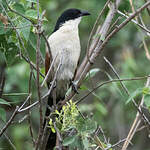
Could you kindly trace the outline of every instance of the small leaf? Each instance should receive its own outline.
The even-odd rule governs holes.
[[[12,5],[13,9],[14,9],[18,12],[22,14],[26,13],[25,12],[24,6],[22,4],[18,3],[14,3],[13,7]]]
[[[0,108],[0,117],[5,123],[6,121],[6,111],[2,108]]]
[[[81,85],[80,88],[80,90],[85,90],[83,91],[88,90],[87,86],[85,85]]]
[[[76,135],[70,137],[66,137],[63,142],[63,145],[66,146],[70,145],[71,144],[75,141]]]
[[[150,94],[150,87],[144,87],[142,91],[144,95],[145,94]]]
[[[150,95],[145,95],[144,100],[145,104],[149,109],[150,107]]]
[[[51,126],[51,131],[54,133],[56,133],[55,128]]]
[[[131,94],[126,102],[126,104],[127,104],[134,98],[140,95],[141,93],[142,95],[143,89],[144,88],[139,88]]]
[[[28,41],[30,33],[31,24],[32,23],[25,19],[22,19],[20,25],[19,23],[17,27],[21,27],[20,30],[18,30],[20,34],[21,32],[26,41]],[[25,28],[22,28],[23,27]]]
[[[5,100],[0,98],[0,104],[1,104],[9,105],[10,107],[10,103],[6,101]]]
[[[105,40],[105,37],[101,35],[100,40],[103,41]]]
[[[85,80],[88,80],[90,78],[95,77],[93,76],[97,75],[95,74],[101,70],[98,68],[93,68],[95,69],[91,69],[87,74],[85,78]]]
[[[95,105],[96,109],[104,115],[107,115],[108,112],[106,108],[103,104],[99,103],[96,103]]]
[[[13,63],[18,52],[18,48],[14,43],[10,43],[6,46],[8,46],[7,50],[5,52],[5,56],[7,61],[6,61],[8,65],[11,65]]]
[[[89,142],[86,136],[85,138],[83,138],[82,142],[83,140],[84,149],[87,150],[89,149]]]
[[[27,10],[25,14],[27,14],[25,15],[34,21],[38,20],[37,19],[37,10],[29,9],[31,10]]]

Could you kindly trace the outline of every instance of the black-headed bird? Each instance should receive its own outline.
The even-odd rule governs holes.
[[[78,9],[72,8],[74,9],[68,9],[61,14],[56,23],[55,28],[53,32],[48,39],[49,44],[50,46],[51,54],[49,54],[48,48],[46,49],[45,68],[46,75],[48,71],[50,66],[53,59],[55,59],[53,67],[53,69],[49,75],[48,78],[47,83],[49,88],[51,82],[52,82],[55,75],[57,68],[58,70],[56,78],[55,93],[56,102],[57,104],[60,100],[64,100],[65,96],[66,93],[69,88],[74,77],[76,72],[81,50],[79,34],[78,26],[83,16],[91,15],[86,11],[83,11]],[[56,135],[57,134],[51,133],[47,144],[47,150],[52,150],[56,143]],[[50,94],[48,100],[48,104],[50,107],[53,106],[53,98],[52,94]],[[49,116],[50,112],[51,111],[47,108],[46,112],[46,116]],[[60,63],[61,64],[60,68],[58,68]]]

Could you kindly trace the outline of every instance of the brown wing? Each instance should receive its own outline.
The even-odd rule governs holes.
[[[50,65],[50,59],[51,59],[48,51],[46,51],[45,60],[45,75],[46,75],[49,69]]]
[[[46,51],[45,60],[45,77],[47,74],[52,61],[52,58],[48,51]],[[47,84],[49,88],[49,85],[52,79],[52,77],[51,72],[49,76],[48,75]]]

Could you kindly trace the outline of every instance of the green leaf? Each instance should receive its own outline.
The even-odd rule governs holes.
[[[98,68],[93,68],[95,69],[91,69],[87,74],[85,78],[85,80],[88,80],[90,78],[95,77],[93,76],[97,75],[95,74],[101,70]]]
[[[144,93],[142,94],[150,94],[150,87],[144,87],[142,92]]]
[[[22,19],[20,23],[20,25],[19,23],[17,27],[21,27],[19,31],[18,29],[19,33],[21,33],[27,42],[29,39],[30,32],[31,26],[31,22],[25,19]],[[22,28],[23,27],[25,28]]]
[[[126,102],[126,104],[127,104],[134,98],[138,96],[143,93],[143,88],[139,88],[131,94]]]
[[[10,103],[1,98],[0,99],[0,104],[2,104],[9,105],[10,107]]]
[[[8,46],[7,50],[5,52],[6,61],[8,65],[11,65],[13,63],[18,52],[18,47],[13,43],[9,43]]]
[[[105,37],[101,35],[100,40],[103,41],[105,40]]]
[[[150,95],[145,95],[144,100],[145,105],[149,108],[150,108]]]
[[[85,137],[84,139],[83,137],[82,143],[83,141],[84,149],[87,150],[89,149],[89,142],[87,137]]]
[[[85,131],[89,134],[95,132],[95,131],[97,128],[97,122],[91,119],[87,119],[85,123],[85,128],[86,126]]]
[[[37,39],[35,34],[32,32],[30,34],[30,38],[29,36],[30,40],[29,41],[33,48],[36,50]]]
[[[29,9],[31,10],[27,10],[25,14],[26,14],[27,17],[36,22],[37,18],[37,10]]]
[[[108,112],[106,108],[103,104],[99,103],[96,103],[95,105],[97,110],[100,112],[102,113],[100,114],[107,115]]]
[[[0,108],[0,117],[5,123],[6,121],[6,111],[2,108]]]
[[[18,3],[14,3],[13,7],[12,5],[13,9],[14,9],[18,12],[22,14],[26,13],[25,12],[24,6],[22,4]]]
[[[70,145],[71,144],[75,141],[76,135],[70,137],[66,137],[63,142],[63,145],[66,146]]]
[[[86,85],[81,85],[80,88],[80,90],[84,90],[82,91],[88,90],[88,89]]]

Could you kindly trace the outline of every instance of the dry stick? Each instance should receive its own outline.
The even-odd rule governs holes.
[[[43,122],[42,108],[41,97],[40,83],[39,78],[39,71],[40,55],[40,40],[41,36],[40,38],[41,34],[40,36],[41,32],[41,22],[39,14],[39,0],[37,0],[37,17],[38,21],[37,26],[37,44],[36,55],[36,59],[37,75],[37,87],[38,95],[39,105],[40,121],[39,131],[38,136],[36,141],[35,150],[37,150],[41,143],[41,139],[43,131],[43,126],[42,128]]]
[[[132,101],[134,105],[138,111],[140,115],[142,115],[143,118],[146,123],[147,121],[150,126],[149,121],[146,117],[142,112],[140,108],[138,106],[133,98],[132,97]],[[104,59],[106,62],[110,67],[114,73],[117,77],[119,80],[120,78],[117,72],[110,62],[104,57]],[[120,81],[120,83],[123,88],[128,96],[130,96],[130,94],[128,90],[124,84]],[[127,138],[128,143],[130,141],[132,140]]]
[[[150,17],[150,5],[148,8],[147,6],[147,11]],[[150,0],[145,0],[145,2],[149,1]]]
[[[16,108],[12,115],[6,124],[1,130],[0,133],[0,138],[1,136],[5,131],[11,123],[15,117],[18,112],[19,106],[16,106]]]
[[[93,89],[88,93],[81,98],[75,103],[78,104],[91,94],[96,90],[104,85],[111,83],[118,82],[124,81],[122,82],[129,81],[142,80],[146,79],[146,78],[150,77],[150,76],[146,76],[142,77],[138,77],[132,78],[121,79],[117,79],[109,80],[99,84],[98,86]]]
[[[138,105],[132,97],[132,101],[135,107],[142,116],[145,122],[146,121],[150,126],[150,123],[148,119],[139,108]],[[112,65],[105,56],[104,58],[105,62],[109,65],[112,70],[117,77],[119,79],[120,79],[119,75],[115,69]],[[130,94],[128,90],[124,84],[120,81],[120,83],[123,88],[128,96],[130,96]]]
[[[56,81],[57,75],[60,68],[62,64],[62,56],[56,71],[52,82],[51,81],[51,86],[47,94],[44,96],[42,97],[44,98],[50,95]],[[48,131],[48,127],[47,126],[45,127],[44,132],[42,138],[42,143],[41,141],[42,145],[41,143],[41,149],[44,150],[45,150],[45,149],[48,139],[49,136],[51,131],[47,132]],[[46,125],[48,124],[47,121],[49,120],[46,120]],[[32,107],[28,108],[30,107],[26,108],[24,109],[29,109]],[[38,104],[37,102],[36,104]]]
[[[122,150],[126,150],[129,144],[129,140],[130,142],[133,137],[138,127],[141,122],[141,115],[138,111],[135,119],[130,130],[128,134],[127,139],[124,144],[122,148]],[[139,108],[141,111],[141,106],[143,105],[144,101],[144,94],[140,103]],[[148,87],[150,83],[150,77],[148,77],[146,84],[145,88],[146,87]]]
[[[137,15],[147,7],[150,5],[150,1],[149,1],[146,3],[141,7],[134,13],[122,23],[109,34],[104,41],[100,41],[92,54],[90,58],[90,62],[95,62],[97,56],[99,56],[99,55],[102,51],[110,39],[128,23]],[[80,73],[81,74],[78,82],[78,87],[81,83],[81,81],[82,81],[86,74],[89,70],[91,66],[91,64],[87,61],[86,60],[86,64],[83,70],[83,67],[81,72],[81,68],[79,69]],[[72,95],[74,95],[74,94],[71,95],[70,94],[69,98],[72,97]],[[104,31],[104,33],[106,32],[108,31]],[[113,17],[111,16],[110,16],[111,18]],[[62,102],[65,103],[65,102],[66,101]],[[82,68],[82,63],[81,66]],[[84,61],[83,63],[85,63]],[[79,72],[78,73],[79,75]],[[67,102],[67,99],[66,100]]]
[[[103,24],[98,34],[102,35],[101,36],[101,37],[105,37],[107,34],[107,32],[109,29],[114,16],[116,13],[116,8],[114,4],[115,3],[111,3],[112,6],[111,6],[107,16],[104,23]],[[79,87],[80,86],[83,79],[86,75],[90,68],[92,64],[88,62],[87,56],[85,56],[84,61],[83,59],[82,63],[78,69],[75,77],[75,81],[79,81],[78,82],[77,86]],[[90,47],[89,54],[91,54],[90,59],[91,60],[89,61],[94,63],[96,58],[99,54],[98,53],[93,56],[93,50],[97,49],[98,45],[101,45],[103,41],[98,39],[98,40],[92,42],[95,42],[94,47],[95,48],[91,47],[91,49]],[[76,94],[72,91],[72,93],[67,97],[66,98],[62,103],[61,105],[63,105]],[[92,56],[93,58],[92,60],[91,58]]]
[[[13,149],[13,150],[17,150],[15,146],[12,142],[10,138],[5,134],[4,135],[5,137]]]
[[[117,146],[120,146],[118,145],[122,143],[127,139],[123,139],[121,140],[120,140],[116,143],[107,148],[106,148],[103,150],[108,150],[113,148]]]
[[[20,107],[18,106],[16,106],[16,108],[9,120],[8,120],[6,124],[0,131],[0,138],[1,136],[12,122],[15,117],[17,114],[18,113],[19,113],[22,107],[26,104],[29,99],[31,95],[28,95],[28,96],[24,102]]]
[[[134,23],[146,32],[150,34],[150,30],[149,30],[144,26],[140,24],[136,21],[134,19],[130,20]],[[130,17],[120,11],[119,10],[117,11],[118,13],[119,14],[127,18],[128,18]]]
[[[22,54],[21,53],[21,57],[28,63],[29,63],[30,67],[31,67],[35,70],[37,71],[37,69],[35,65],[35,64]],[[45,78],[45,76],[40,72],[39,72],[41,76],[41,77]]]
[[[102,10],[100,12],[96,20],[91,32],[88,40],[87,49],[87,53],[88,59],[90,55],[89,54],[90,43],[92,39],[92,38],[94,35],[96,28],[97,27],[101,17],[103,14],[106,8],[110,1],[111,0],[107,0],[107,1],[104,6]]]
[[[32,140],[33,146],[35,145],[35,140],[33,134],[33,132],[31,122],[31,112],[32,111],[28,110],[28,114],[29,118],[28,116],[29,129]],[[29,84],[28,89],[28,93],[31,94],[31,86],[32,74],[32,70],[30,73]],[[29,99],[29,103],[27,104],[31,105],[31,96]]]

